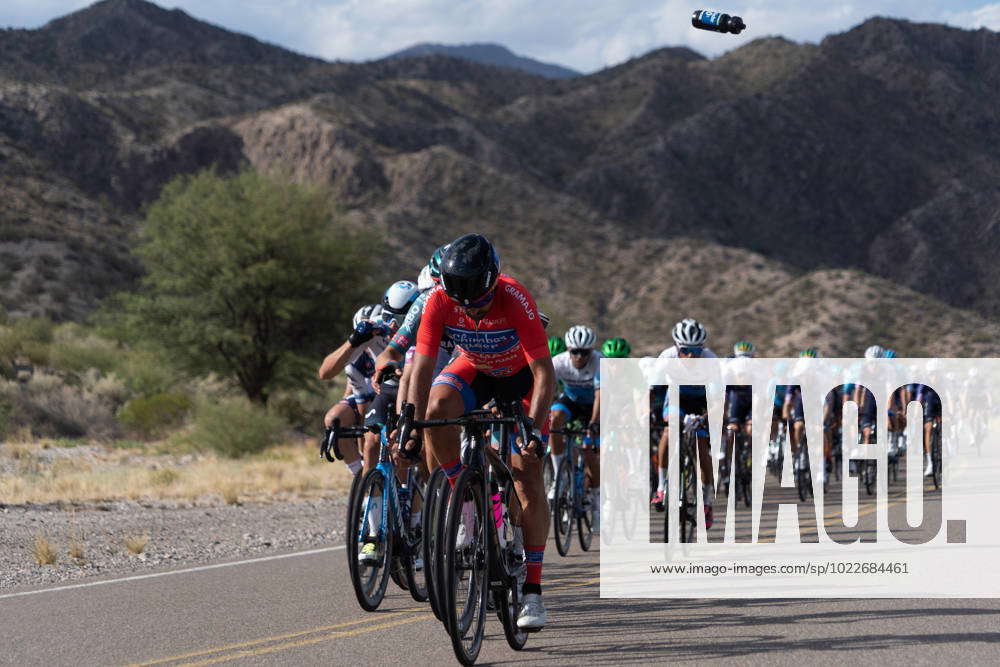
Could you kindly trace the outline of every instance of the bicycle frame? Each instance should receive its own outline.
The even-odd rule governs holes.
[[[375,468],[381,472],[386,482],[383,487],[383,498],[377,538],[384,541],[392,536],[399,538],[404,548],[404,553],[400,555],[409,558],[412,554],[412,545],[407,532],[398,493],[398,480],[396,476],[396,467],[389,453],[389,424],[395,420],[387,419],[387,423],[380,428],[380,446],[379,461]],[[367,525],[370,504],[366,504],[362,518],[362,525]],[[413,471],[411,467],[407,474],[407,483],[412,495]],[[359,530],[358,539],[359,544],[364,543],[364,537]],[[391,510],[392,525],[389,524]]]

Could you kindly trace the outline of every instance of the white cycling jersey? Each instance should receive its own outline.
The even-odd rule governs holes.
[[[353,351],[345,368],[350,385],[351,393],[357,396],[373,396],[375,392],[372,382],[375,370],[375,358],[386,348],[388,341],[382,336],[375,336],[370,340],[359,346]]]
[[[584,367],[579,369],[574,366],[569,351],[563,352],[552,358],[556,379],[563,383],[563,393],[572,401],[583,404],[593,404],[595,395],[595,387],[598,383],[597,377],[599,372],[600,360],[603,356],[599,351],[593,350],[587,363]]]

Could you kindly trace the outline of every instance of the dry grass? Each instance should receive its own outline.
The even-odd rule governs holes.
[[[125,547],[130,553],[138,555],[143,553],[149,542],[149,536],[127,536],[124,540]]]
[[[70,545],[68,555],[73,559],[77,561],[82,561],[85,557],[85,546],[82,541],[74,540]]]
[[[33,553],[36,562],[40,565],[55,565],[57,562],[57,553],[55,548],[49,541],[46,536],[40,534],[35,537]]]
[[[109,450],[98,460],[78,465],[50,464],[32,454],[30,448],[17,449],[18,459],[14,474],[0,474],[0,497],[8,504],[103,501],[124,499],[175,500],[222,499],[228,503],[331,496],[345,493],[350,489],[351,475],[343,464],[330,464],[320,460],[314,443],[310,441],[302,445],[283,445],[244,459],[232,460],[209,455],[181,464],[171,456],[150,454],[135,450]],[[12,456],[8,448],[0,448],[0,456]]]
[[[222,497],[225,503],[232,505],[239,504],[240,500],[239,495],[239,488],[234,484],[226,484],[220,491]]]

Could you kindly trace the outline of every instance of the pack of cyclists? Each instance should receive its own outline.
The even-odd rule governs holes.
[[[325,415],[325,425],[366,426],[370,431],[354,445],[343,448],[345,463],[356,476],[372,470],[379,448],[379,433],[389,414],[399,414],[405,404],[412,404],[415,420],[452,419],[501,401],[520,401],[532,429],[516,438],[510,459],[519,506],[525,568],[517,627],[528,632],[544,628],[548,617],[542,597],[542,570],[550,522],[551,493],[543,484],[542,458],[547,452],[557,470],[566,450],[563,430],[572,422],[588,432],[583,449],[587,483],[586,501],[599,509],[600,359],[630,357],[632,348],[623,337],[611,337],[600,346],[594,329],[581,323],[570,327],[563,336],[546,335],[547,318],[539,311],[532,293],[514,277],[502,272],[499,252],[486,237],[468,233],[435,251],[415,282],[401,279],[388,287],[380,303],[362,306],[355,313],[348,338],[322,361],[319,371],[321,380],[347,373],[346,393]],[[651,403],[657,427],[655,488],[651,490],[651,505],[658,511],[664,511],[669,435],[667,417],[675,410],[682,419],[707,415],[705,388],[681,385],[676,397],[654,390]],[[452,484],[462,471],[460,431],[455,427],[414,429],[405,442],[395,443],[399,462],[419,460],[424,476],[440,467]],[[914,399],[924,407],[926,475],[932,471],[929,443],[931,423],[940,417],[940,400],[928,386],[912,385],[891,400],[889,425],[892,456],[905,450],[905,406]],[[866,387],[844,385],[828,396],[824,410],[824,453],[831,456],[834,428],[847,401],[858,403],[863,443],[874,439],[875,405]],[[774,425],[785,423],[796,470],[803,465],[804,417],[798,385],[779,386],[775,392],[770,449],[773,455],[779,436]],[[708,344],[708,329],[696,319],[685,318],[670,330],[674,344],[660,352],[660,358],[716,358]],[[713,526],[714,480],[708,430],[698,421],[697,440],[706,528]],[[725,431],[752,434],[751,402],[748,388],[730,388],[726,396]],[[748,340],[735,343],[730,357],[753,358],[757,349]],[[865,350],[865,359],[894,358],[896,352],[875,345]],[[366,543],[356,554],[361,563],[377,557],[375,543]],[[815,348],[800,352],[802,359],[819,357]]]

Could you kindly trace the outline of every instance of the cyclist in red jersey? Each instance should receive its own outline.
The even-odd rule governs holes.
[[[411,377],[416,419],[454,419],[493,400],[524,400],[527,414],[536,426],[525,442],[521,439],[512,454],[516,489],[521,505],[527,575],[522,590],[524,603],[517,620],[520,629],[537,630],[545,626],[546,614],[541,598],[541,569],[549,525],[548,506],[544,491],[540,454],[542,450],[540,425],[546,424],[556,377],[541,320],[532,295],[516,280],[500,273],[499,258],[488,239],[471,233],[455,240],[441,261],[441,284],[428,296],[419,330]],[[453,482],[461,471],[459,430],[455,427],[427,429],[426,438],[429,451]],[[445,331],[462,353],[431,382],[440,340]]]

